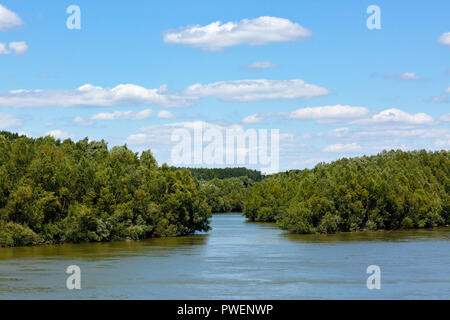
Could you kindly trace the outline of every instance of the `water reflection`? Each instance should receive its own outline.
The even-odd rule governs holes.
[[[333,234],[310,234],[306,235],[292,234],[286,232],[279,235],[290,241],[313,243],[356,242],[397,242],[420,241],[450,241],[450,228],[446,227],[441,227],[441,228],[410,230],[380,231],[344,232]]]
[[[409,298],[448,299],[450,295],[450,228],[402,231],[342,233],[331,235],[293,235],[279,229],[272,223],[249,223],[239,214],[213,215],[211,232],[185,237],[153,239],[135,242],[123,242],[72,244],[48,246],[0,248],[0,299],[309,299],[313,298],[356,299],[396,299]],[[380,265],[383,273],[382,290],[367,290],[366,285],[366,267],[372,264]],[[66,290],[65,283],[67,276],[64,271],[71,264],[79,265],[82,270],[82,290]]]
[[[130,256],[148,255],[159,256],[167,256],[173,250],[183,251],[184,250],[188,251],[197,246],[204,246],[207,242],[208,234],[201,234],[189,236],[181,237],[159,238],[149,239],[141,241],[123,241],[96,243],[66,244],[5,248],[0,248],[0,260],[29,258],[64,259],[82,258],[87,259],[99,259],[118,258]]]

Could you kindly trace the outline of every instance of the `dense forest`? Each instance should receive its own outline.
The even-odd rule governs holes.
[[[75,143],[69,139],[62,141],[49,137],[34,139],[5,132],[0,132],[0,246],[9,246],[52,243],[96,241],[106,241],[122,239],[141,239],[151,237],[186,235],[198,231],[208,231],[209,227],[210,208],[197,180],[186,170],[181,170],[164,165],[159,168],[150,151],[141,152],[140,157],[125,146],[108,149],[105,141],[90,141],[86,138]]]
[[[340,231],[373,230],[383,229],[387,230],[400,229],[434,227],[450,223],[450,159],[448,151],[433,152],[419,151],[406,152],[398,151],[386,151],[374,156],[339,160],[328,164],[319,164],[314,169],[281,173],[268,177],[250,188],[243,209],[244,215],[252,221],[265,221],[276,222],[279,227],[294,233],[332,233]]]
[[[261,181],[264,177],[260,171],[240,167],[235,168],[182,168],[190,171],[193,176],[200,180],[201,191],[207,199],[213,213],[234,212],[242,212],[244,202],[246,198],[248,188],[252,186],[255,182]]]
[[[204,181],[200,181],[201,191],[207,199],[207,201],[211,208],[212,212],[216,213],[221,212],[242,212],[245,199],[246,199],[248,190],[255,182],[251,179],[245,176],[240,177],[220,179],[215,178],[215,179]]]
[[[232,167],[228,168],[184,168],[190,171],[193,176],[200,180],[225,179],[230,178],[234,178],[247,177],[253,181],[258,182],[262,180],[264,176],[260,171],[248,169],[244,167]]]
[[[48,136],[36,139],[0,131],[0,246],[11,246],[54,243],[121,240],[126,239],[137,240],[151,237],[178,236],[208,230],[211,212],[241,211],[251,221],[276,222],[280,228],[296,233],[332,233],[342,231],[421,228],[450,224],[450,159],[448,151],[433,152],[419,151],[406,152],[398,151],[383,152],[377,155],[349,159],[345,158],[328,164],[321,163],[312,169],[289,171],[265,177],[259,171],[242,168],[209,169],[201,168],[190,169],[169,167],[164,163],[160,168],[149,150],[138,155],[124,146],[109,148],[104,141],[90,141],[86,139],[75,142],[69,139],[61,141]]]

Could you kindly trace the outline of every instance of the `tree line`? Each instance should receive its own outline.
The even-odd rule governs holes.
[[[268,177],[250,188],[243,207],[243,214],[252,221],[265,221],[276,222],[280,228],[296,233],[333,233],[341,231],[374,230],[383,230],[435,227],[450,224],[450,160],[448,151],[428,152],[422,150],[409,152],[397,151],[385,151],[375,156],[367,156],[349,159],[345,158],[328,164],[321,163],[312,169],[285,172]]]
[[[265,177],[260,171],[248,169],[243,167],[238,167],[234,168],[184,168],[190,171],[193,176],[200,180],[201,191],[207,199],[213,213],[236,212],[242,212],[244,202],[246,198],[248,188],[260,181]]]
[[[113,147],[110,151],[104,141],[90,141],[86,139],[75,142],[69,139],[61,141],[48,136],[35,139],[6,132],[0,132],[0,246],[10,246],[52,243],[118,240],[123,239],[141,239],[152,237],[187,235],[195,232],[209,230],[210,207],[197,179],[193,178],[189,171],[181,170],[165,165],[159,167],[150,151],[145,151],[138,155],[124,146]]]
[[[264,175],[260,171],[256,170],[248,169],[244,167],[230,167],[226,168],[184,168],[190,171],[193,176],[200,180],[206,180],[221,179],[247,177],[253,181],[258,182],[264,179]]]
[[[377,155],[349,159],[345,158],[328,164],[320,163],[314,169],[293,170],[269,176],[262,175],[259,171],[242,168],[209,169],[203,168],[174,168],[164,164],[159,167],[151,152],[134,153],[125,146],[119,146],[109,149],[105,141],[90,141],[86,138],[77,142],[68,139],[61,141],[48,136],[36,139],[7,132],[0,132],[0,246],[12,246],[72,242],[107,241],[129,239],[136,240],[154,237],[189,235],[197,231],[208,231],[211,212],[241,212],[251,221],[276,222],[280,228],[296,233],[332,233],[342,231],[421,228],[450,224],[450,160],[448,151],[433,152],[419,151],[385,151]]]

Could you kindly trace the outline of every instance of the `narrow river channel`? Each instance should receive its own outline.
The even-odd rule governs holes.
[[[290,235],[278,229],[272,224],[249,223],[239,214],[219,214],[212,217],[212,232],[187,237],[155,239],[137,242],[120,242],[8,248],[0,248],[0,299],[7,299],[448,299],[450,295],[450,228],[407,231],[345,233],[333,235]],[[70,265],[78,265],[81,269],[81,290],[67,290],[65,269]],[[369,290],[365,284],[369,275],[365,271],[370,264],[381,267],[381,290]]]

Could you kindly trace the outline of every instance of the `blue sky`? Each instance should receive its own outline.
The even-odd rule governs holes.
[[[280,130],[280,170],[310,167],[322,161],[365,154],[374,154],[384,149],[448,149],[450,144],[450,18],[450,1],[435,1],[431,5],[422,1],[347,1],[343,4],[336,1],[90,1],[0,1],[0,95],[0,129],[24,133],[35,137],[49,134],[59,138],[104,139],[112,145],[126,144],[136,152],[150,148],[159,162],[171,162],[170,131],[197,122],[221,130],[231,127]],[[66,8],[73,4],[79,6],[81,13],[81,30],[68,30]],[[378,5],[381,13],[381,30],[369,30],[366,25],[368,5]]]

